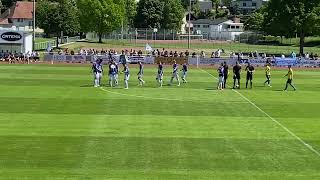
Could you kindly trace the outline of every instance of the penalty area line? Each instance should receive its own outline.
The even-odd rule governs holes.
[[[294,133],[281,123],[259,107],[254,103],[243,95],[243,94],[236,90],[232,89],[232,91],[238,94],[238,95],[249,103],[258,110],[275,123],[284,130],[301,143],[308,149],[310,150],[320,157],[320,152],[315,149]],[[211,74],[207,71],[200,68],[198,69],[200,69],[208,74],[214,78],[217,79],[216,77]]]

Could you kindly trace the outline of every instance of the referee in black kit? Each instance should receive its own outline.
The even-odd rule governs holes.
[[[240,82],[241,76],[240,78],[241,70],[241,66],[237,60],[235,67],[234,65],[233,70],[234,75],[233,78],[234,80],[233,89],[237,88],[240,89]],[[238,82],[236,86],[236,81],[238,81]]]

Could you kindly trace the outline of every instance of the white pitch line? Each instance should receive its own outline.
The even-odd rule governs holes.
[[[320,157],[320,152],[315,149],[310,145],[308,144],[298,136],[281,123],[274,118],[272,117],[267,113],[259,107],[254,103],[247,98],[242,94],[236,90],[232,89],[232,91],[236,93],[245,100],[257,109],[262,113],[265,115],[275,123],[283,129],[293,137],[300,142],[306,147]],[[217,78],[208,72],[200,68],[203,71],[207,73],[214,78],[217,79]]]
[[[106,92],[119,95],[132,97],[139,98],[149,99],[158,100],[174,101],[187,101],[189,100],[176,99],[160,98],[156,98],[144,96],[134,95],[121,93],[107,90],[108,89],[104,89],[102,86],[100,89]]]
[[[116,92],[108,90],[102,87],[100,87],[101,90],[109,93],[118,95],[131,97],[140,98],[147,99],[158,100],[173,101],[189,102],[193,102],[196,100],[184,99],[177,99],[161,98],[157,98],[145,96],[135,95],[128,94]],[[244,103],[239,101],[239,102],[234,101],[232,102],[227,102],[230,103]]]

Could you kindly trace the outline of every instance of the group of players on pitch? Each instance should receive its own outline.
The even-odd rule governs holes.
[[[109,83],[110,87],[114,87],[119,85],[119,74],[122,73],[124,74],[124,79],[125,89],[128,89],[128,82],[130,78],[130,72],[129,67],[127,63],[122,63],[123,67],[123,71],[120,72],[118,64],[113,60],[109,62]],[[94,77],[94,87],[100,87],[101,85],[102,76],[103,70],[102,60],[98,59],[92,66],[92,70]],[[170,81],[168,85],[172,85],[174,79],[176,79],[178,84],[177,86],[180,86],[179,72],[178,65],[174,59],[173,63],[173,67],[172,76]],[[159,62],[158,67],[157,75],[156,79],[159,84],[160,87],[164,86],[163,85],[163,77],[164,71],[163,67],[162,62]],[[137,74],[139,82],[138,86],[142,86],[146,83],[143,79],[144,71],[144,67],[141,61],[138,62],[139,68],[139,70]],[[182,67],[181,72],[182,70],[182,79],[183,83],[187,83],[186,79],[188,68],[187,64],[185,63]]]
[[[114,87],[119,85],[119,74],[122,73],[124,74],[124,81],[125,89],[128,89],[128,82],[130,78],[130,71],[129,67],[127,63],[122,63],[124,71],[120,72],[118,64],[113,60],[109,62],[109,83],[110,87]],[[227,81],[229,74],[229,67],[225,61],[217,70],[219,78],[218,81],[217,89],[222,90],[226,87]],[[102,61],[103,60],[99,59],[92,65],[92,69],[94,77],[94,87],[100,87],[102,78],[103,68]],[[241,69],[242,69],[240,64],[237,61],[236,64],[233,68],[233,78],[234,80],[233,85],[233,89],[240,89]],[[250,82],[250,89],[253,85],[253,75],[256,69],[249,62],[245,69],[247,73],[246,78],[246,87],[247,89]],[[168,85],[172,85],[174,78],[177,82],[177,86],[180,86],[179,72],[178,65],[174,59],[172,67],[172,76],[170,81]],[[159,88],[163,86],[163,79],[164,71],[162,62],[158,62],[158,68],[157,75],[156,79],[159,84]],[[141,61],[138,62],[139,70],[137,74],[139,82],[138,86],[142,86],[146,83],[143,79],[144,71],[144,67]],[[287,91],[288,85],[292,86],[295,91],[297,89],[292,85],[293,77],[293,71],[291,67],[292,66],[288,66],[288,73],[283,77],[287,76],[288,78],[285,89],[283,90]],[[266,80],[263,84],[271,87],[271,64],[267,62],[265,71],[266,75]],[[183,83],[187,83],[186,78],[188,70],[187,63],[184,63],[181,70],[182,74],[182,79]]]
[[[227,81],[229,74],[229,68],[226,62],[222,63],[221,64],[217,71],[219,77],[218,82],[217,89],[222,90],[226,87]],[[233,68],[233,81],[234,79],[233,85],[233,89],[240,89],[241,70],[241,66],[237,61],[236,64]],[[255,68],[249,62],[245,69],[247,73],[246,78],[246,88],[248,88],[248,84],[250,83],[250,88],[254,87],[253,86],[253,75],[255,71]],[[283,77],[288,77],[284,91],[286,91],[289,85],[295,90],[296,90],[295,86],[292,84],[293,78],[293,71],[291,66],[289,64],[288,69],[288,73]],[[266,78],[266,82],[265,80],[264,85],[266,85],[266,83],[269,87],[273,87],[271,85],[271,64],[267,62],[265,72]]]

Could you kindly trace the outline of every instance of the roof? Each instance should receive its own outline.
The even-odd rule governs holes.
[[[0,19],[0,25],[8,25],[9,23],[9,22],[8,18],[4,18],[6,19]]]
[[[17,1],[14,6],[10,8],[11,10],[11,14],[10,12],[9,18],[16,19],[20,18],[21,19],[32,19],[33,17],[33,13],[32,15],[33,9],[33,2],[21,1]]]
[[[204,24],[213,25],[217,25],[222,23],[228,21],[228,19],[220,18],[214,20],[206,19],[199,19],[195,21],[192,21],[193,24]]]

